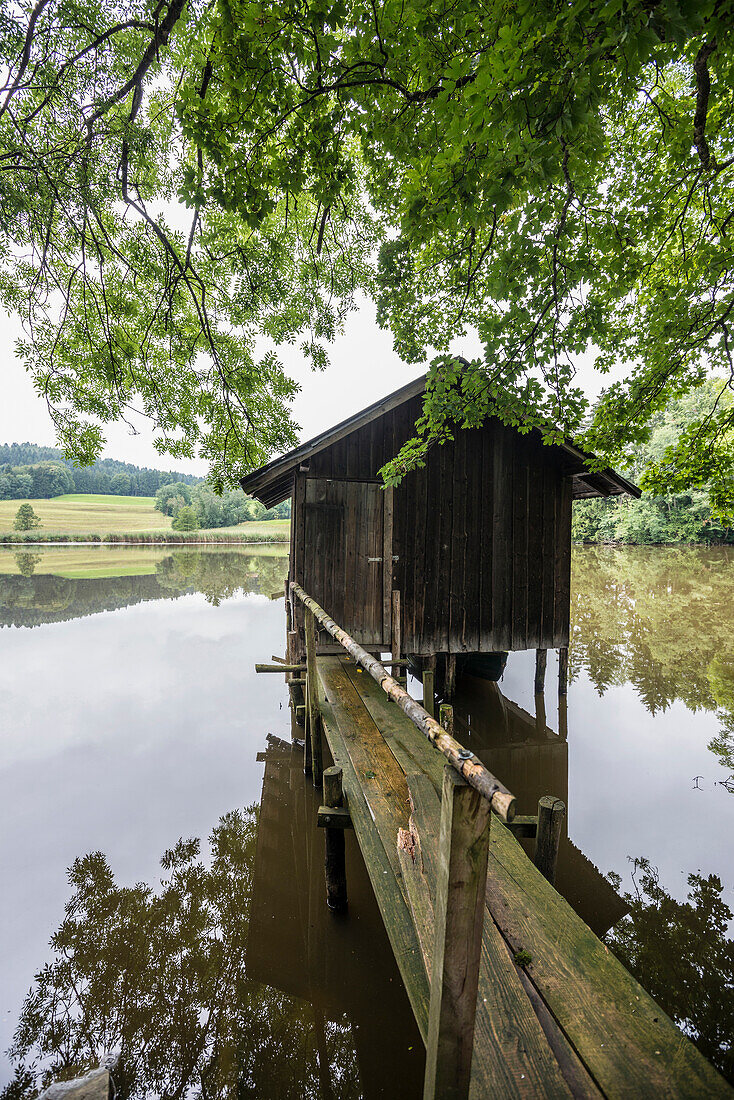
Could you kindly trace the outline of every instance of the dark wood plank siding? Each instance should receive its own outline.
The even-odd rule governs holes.
[[[455,442],[432,448],[424,468],[408,474],[392,495],[392,583],[401,593],[403,642],[406,653],[473,652],[565,645],[568,641],[570,594],[570,541],[571,483],[562,466],[562,455],[532,434],[523,435],[492,420],[480,430],[456,431]],[[367,562],[369,557],[383,558],[383,495],[377,472],[411,435],[422,405],[414,398],[310,458],[308,472],[296,474],[292,544],[294,576],[318,586],[312,593],[345,628],[365,643],[389,645],[389,623],[385,623],[384,577],[390,578],[390,566]],[[305,487],[323,482],[324,499],[343,506],[343,550],[336,548],[336,526],[315,526],[307,540],[303,515]],[[319,557],[322,564],[303,568],[311,556]],[[331,556],[340,561],[339,568],[328,565]],[[349,489],[369,482],[369,488]]]

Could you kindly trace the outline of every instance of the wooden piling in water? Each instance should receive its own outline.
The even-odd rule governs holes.
[[[545,688],[545,682],[547,659],[547,650],[539,647],[536,651],[536,660],[534,690],[536,695],[543,693]]]
[[[435,719],[435,673],[433,668],[427,668],[422,672],[423,694],[423,708],[431,717]]]
[[[325,873],[327,904],[330,909],[337,912],[345,912],[348,906],[345,861],[345,840],[343,828],[334,828],[326,826],[325,831]],[[333,766],[323,770],[323,801],[325,806],[331,808],[340,808],[343,804],[343,773],[341,767]]]
[[[466,1100],[469,1094],[484,914],[491,812],[489,803],[448,764],[444,769],[439,842],[435,916],[435,932],[424,1089],[424,1100]]]
[[[550,884],[554,886],[561,831],[566,810],[565,802],[552,796],[542,796],[538,803],[538,820],[534,863]]]
[[[568,647],[561,647],[558,652],[559,667],[558,668],[558,691],[560,697],[566,696],[567,692],[568,668]]]
[[[321,721],[318,703],[318,676],[316,664],[317,638],[316,620],[312,610],[305,608],[305,636],[307,660],[306,679],[306,743],[310,742],[311,770],[314,786],[321,786],[323,769],[322,754]]]
[[[452,736],[454,732],[454,719],[453,706],[446,703],[441,703],[439,710],[439,722],[443,729]]]

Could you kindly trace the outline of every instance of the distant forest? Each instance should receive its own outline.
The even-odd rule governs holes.
[[[111,459],[102,459],[87,467],[78,467],[64,457],[59,449],[27,443],[0,444],[0,500],[30,499],[48,499],[68,493],[153,497],[161,486],[174,482],[193,486],[202,482],[202,478],[177,472],[156,470]]]

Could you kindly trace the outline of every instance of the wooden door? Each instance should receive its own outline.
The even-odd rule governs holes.
[[[384,509],[385,493],[379,483],[363,481],[340,481],[322,478],[306,478],[304,511],[303,586],[330,615],[334,620],[363,645],[389,645],[389,623],[383,623],[383,553]],[[332,641],[323,636],[319,642]]]

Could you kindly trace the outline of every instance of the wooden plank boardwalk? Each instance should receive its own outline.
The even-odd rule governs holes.
[[[537,870],[507,827],[493,816],[490,835],[486,901],[471,1078],[471,1097],[630,1097],[734,1097],[731,1088]],[[419,1029],[427,1040],[434,933],[440,805],[445,759],[367,673],[347,657],[321,656],[316,658],[318,706],[323,733],[334,762],[343,769],[344,789],[353,825]]]

